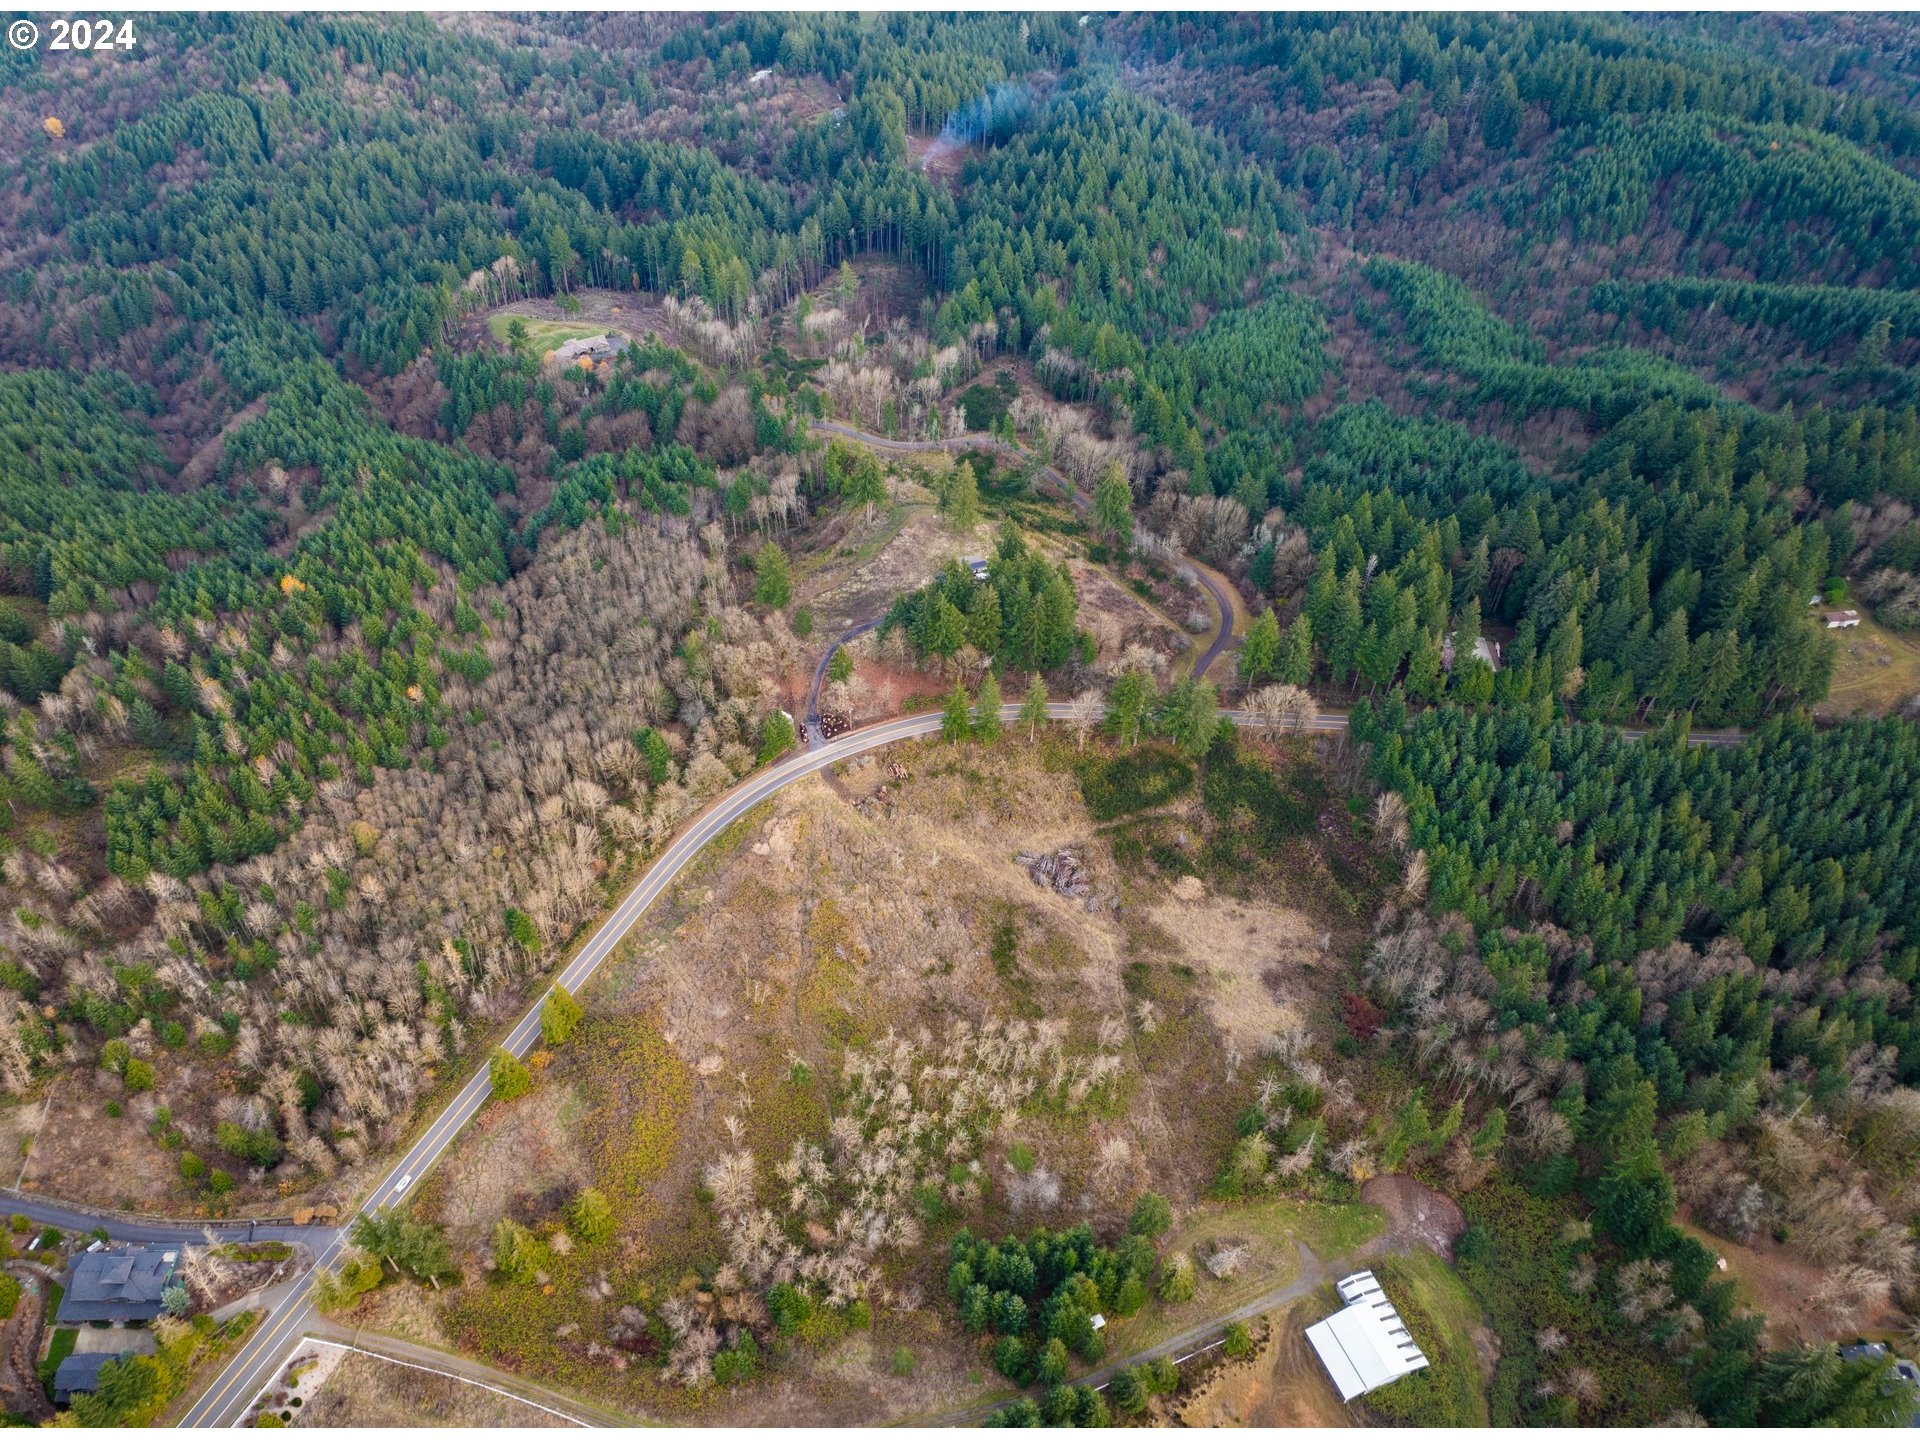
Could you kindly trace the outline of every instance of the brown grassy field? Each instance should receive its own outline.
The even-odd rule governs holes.
[[[1225,1210],[1204,1200],[1254,1088],[1262,1037],[1284,1021],[1329,1015],[1365,923],[1330,897],[1319,839],[1289,841],[1262,875],[1225,874],[1200,846],[1209,824],[1190,788],[1151,813],[1156,835],[1201,862],[1160,864],[1144,851],[1116,861],[1113,841],[1139,829],[1096,825],[1083,802],[1072,740],[1058,734],[992,746],[901,745],[790,788],[716,842],[635,930],[584,999],[589,1017],[566,1046],[534,1056],[535,1090],[514,1105],[491,1105],[420,1194],[421,1208],[447,1225],[470,1282],[444,1302],[390,1312],[384,1290],[367,1308],[381,1323],[455,1344],[495,1364],[596,1395],[627,1413],[703,1421],[847,1424],[931,1416],[989,1399],[1005,1388],[977,1343],[960,1335],[942,1288],[946,1239],[963,1224],[988,1234],[1089,1221],[1108,1236],[1141,1189],[1163,1190],[1183,1216],[1178,1242],[1249,1241],[1257,1262],[1232,1283],[1209,1281],[1200,1300],[1126,1322],[1129,1336],[1174,1332],[1285,1280],[1302,1239],[1329,1256],[1348,1252],[1379,1225],[1378,1213],[1290,1201]],[[650,1318],[693,1304],[720,1326],[766,1325],[759,1291],[715,1293],[729,1243],[710,1166],[730,1150],[758,1156],[761,1196],[781,1194],[771,1173],[797,1142],[820,1142],[847,1107],[844,1072],[903,1043],[932,1056],[960,1026],[1059,1036],[1056,1068],[1097,1067],[1107,1078],[1078,1098],[1065,1088],[1016,1107],[954,1151],[954,1199],[924,1199],[919,1242],[877,1253],[870,1325],[823,1312],[797,1336],[764,1334],[763,1375],[748,1385],[692,1391],[662,1378],[663,1335],[654,1329],[611,1347],[591,1337],[622,1306]],[[567,1201],[588,1180],[614,1200],[618,1233],[607,1245],[553,1250],[530,1286],[488,1278],[491,1234],[503,1216],[546,1236],[562,1231]],[[1013,856],[1064,848],[1079,855],[1093,892],[1083,901],[1036,886]],[[1316,807],[1328,794],[1305,748],[1280,763]],[[810,1222],[788,1233],[816,1246],[828,1238]]]
[[[397,1364],[355,1351],[339,1358],[318,1388],[294,1414],[298,1427],[391,1429],[420,1427],[478,1429],[573,1428],[568,1421],[539,1407],[461,1380]]]
[[[1817,715],[1892,714],[1907,708],[1920,697],[1920,636],[1885,628],[1863,617],[1861,624],[1854,630],[1833,632],[1838,651],[1828,697],[1814,707]]]

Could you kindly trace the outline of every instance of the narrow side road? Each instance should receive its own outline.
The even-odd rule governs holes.
[[[1299,1268],[1295,1277],[1222,1314],[1218,1314],[1154,1344],[1109,1361],[1075,1382],[1104,1390],[1121,1370],[1165,1356],[1180,1358],[1201,1352],[1231,1324],[1251,1320],[1309,1295],[1334,1276],[1305,1243],[1297,1243]],[[930,1423],[947,1426],[974,1426],[1009,1402],[1003,1399],[967,1407],[935,1418]]]
[[[899,453],[927,453],[946,450],[984,450],[1030,463],[1034,457],[1021,447],[988,433],[970,432],[935,439],[907,440],[889,438],[835,421],[813,421],[808,428],[814,434],[855,441],[878,450]],[[1233,642],[1235,609],[1225,590],[1222,578],[1209,568],[1176,552],[1178,563],[1186,567],[1209,594],[1220,618],[1213,640],[1191,673],[1202,678]],[[819,739],[817,699],[831,655],[844,644],[876,628],[884,617],[877,617],[846,632],[832,642],[818,663],[808,703],[806,737],[810,745]],[[1091,502],[1062,472],[1048,464],[1039,468],[1075,510],[1085,513]]]
[[[56,1198],[44,1197],[9,1187],[0,1187],[0,1209],[9,1214],[23,1214],[40,1226],[50,1225],[70,1233],[86,1234],[100,1227],[115,1241],[133,1243],[200,1240],[209,1232],[219,1241],[273,1240],[306,1244],[318,1251],[332,1239],[336,1231],[326,1226],[296,1226],[283,1219],[246,1220],[242,1219],[186,1220],[133,1216]]]

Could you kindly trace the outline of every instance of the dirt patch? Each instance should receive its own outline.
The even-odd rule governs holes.
[[[549,347],[541,341],[556,326],[586,334],[603,333],[623,335],[636,342],[667,333],[660,297],[646,293],[587,288],[574,291],[572,298],[580,303],[576,314],[563,309],[556,298],[541,297],[515,301],[486,312],[476,312],[463,326],[469,348],[495,343],[503,331],[506,317],[518,316],[527,319],[534,334],[536,352]]]
[[[951,190],[955,189],[967,162],[977,151],[977,147],[948,140],[943,134],[935,136],[909,135],[907,143],[909,161],[936,182]]]
[[[1462,1209],[1453,1199],[1413,1178],[1392,1173],[1374,1177],[1361,1185],[1360,1200],[1383,1209],[1389,1217],[1388,1244],[1398,1247],[1417,1244],[1451,1262],[1453,1241],[1467,1228]]]
[[[1758,1236],[1752,1246],[1741,1245],[1682,1221],[1682,1228],[1727,1263],[1725,1273],[1735,1280],[1742,1300],[1766,1317],[1765,1334],[1770,1345],[1785,1346],[1843,1340],[1901,1323],[1898,1311],[1891,1305],[1859,1322],[1838,1328],[1822,1314],[1814,1299],[1828,1278],[1826,1271],[1797,1259],[1769,1237]]]
[[[182,487],[202,485],[212,477],[224,452],[225,441],[233,432],[265,413],[268,399],[262,395],[234,414],[218,432],[201,444],[179,473],[179,481]]]
[[[1365,1422],[1361,1414],[1342,1403],[1303,1334],[1308,1315],[1318,1315],[1312,1302],[1301,1302],[1289,1310],[1266,1317],[1267,1334],[1256,1354],[1243,1363],[1219,1366],[1180,1410],[1177,1423],[1189,1427],[1273,1427],[1290,1428],[1351,1427]]]
[[[126,1098],[123,1083],[106,1071],[79,1072],[55,1084],[50,1093],[50,1104],[27,1159],[20,1184],[23,1190],[84,1200],[89,1203],[136,1212],[179,1213],[187,1200],[171,1154],[150,1142],[144,1131],[153,1114],[154,1094]],[[162,1089],[170,1090],[169,1081],[177,1081],[181,1101],[189,1092],[186,1073],[161,1070]],[[105,1106],[117,1100],[125,1109],[121,1117],[108,1116]],[[244,1169],[213,1151],[209,1163]]]
[[[817,632],[828,635],[885,613],[895,599],[928,583],[949,561],[991,551],[991,531],[983,525],[974,535],[957,534],[931,507],[913,506],[893,517],[877,518],[873,530],[856,524],[830,545],[817,567],[804,575],[796,589],[796,602],[813,608]],[[849,560],[856,562],[850,572],[845,567]]]

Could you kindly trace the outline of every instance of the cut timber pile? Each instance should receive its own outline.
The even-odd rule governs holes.
[[[1092,885],[1077,856],[1066,850],[1039,855],[1023,852],[1016,856],[1016,862],[1025,868],[1034,884],[1070,898],[1080,899],[1091,895]]]

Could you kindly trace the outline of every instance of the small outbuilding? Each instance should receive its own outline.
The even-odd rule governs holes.
[[[988,579],[989,562],[985,557],[975,556],[969,556],[964,559],[963,563],[970,574],[977,581],[984,581]]]
[[[79,1254],[73,1259],[56,1322],[63,1325],[98,1321],[142,1323],[158,1318],[164,1307],[164,1293],[177,1267],[180,1252],[176,1246],[127,1246]]]
[[[1855,609],[1825,611],[1824,620],[1826,629],[1834,630],[1858,627],[1861,622],[1861,617]]]
[[[1429,1363],[1371,1271],[1361,1271],[1338,1282],[1337,1289],[1346,1306],[1304,1332],[1344,1402],[1377,1390],[1406,1375],[1427,1367]]]

